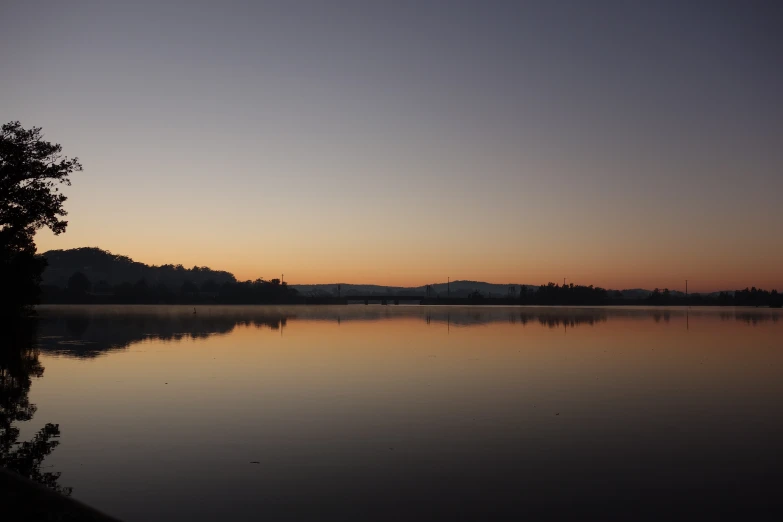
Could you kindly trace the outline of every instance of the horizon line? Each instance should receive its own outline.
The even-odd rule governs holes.
[[[417,288],[429,285],[448,285],[448,281],[429,283],[399,285],[401,284],[384,284],[376,282],[349,283],[345,282],[331,282],[327,283],[319,282],[294,283],[287,279],[286,283],[290,286],[317,286],[336,285],[373,286],[395,288]],[[149,263],[135,259],[129,255],[116,253],[97,246],[84,246],[80,247],[49,249],[36,255],[44,255],[50,252],[65,252],[84,249],[97,250],[115,257],[125,257],[135,263],[139,263],[151,268],[156,267],[182,265],[186,270],[190,270],[194,267],[187,267],[181,263],[173,263],[169,262],[161,264]],[[613,291],[622,291],[639,290],[651,292],[656,288],[662,291],[666,289],[673,292],[686,293],[685,287],[687,280],[692,287],[694,280],[690,278],[682,278],[683,288],[670,287],[657,285],[650,288],[640,285],[634,286],[616,287],[567,282],[579,286],[591,286]],[[451,283],[469,282],[503,286],[521,286],[534,287],[545,286],[551,283],[561,286],[559,282],[550,280],[543,283],[536,284],[504,282],[500,283],[486,280],[472,279],[453,279]],[[687,294],[707,294],[740,290],[755,288],[760,289],[766,289],[762,286],[745,284],[735,288],[727,287],[698,291],[688,291]],[[229,274],[238,282],[254,281],[258,279],[269,281],[278,277],[266,278],[262,277],[248,278],[244,279],[237,277],[233,271],[213,268],[205,265],[193,265],[199,268],[206,268],[215,272],[224,272]],[[778,290],[779,286],[769,284],[769,291]]]

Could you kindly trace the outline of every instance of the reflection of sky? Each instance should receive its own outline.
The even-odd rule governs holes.
[[[604,307],[519,307],[419,306],[199,306],[200,311],[194,315],[192,306],[102,305],[66,306],[39,306],[38,345],[44,352],[76,357],[94,357],[109,351],[120,350],[140,342],[174,342],[202,340],[215,335],[235,334],[237,329],[268,329],[282,333],[290,324],[331,323],[339,326],[346,323],[391,323],[395,329],[405,324],[418,325],[422,322],[435,328],[458,328],[494,325],[531,326],[536,325],[552,329],[592,326],[609,321],[626,323],[644,322],[684,324],[689,331],[691,319],[710,323],[732,321],[754,326],[783,320],[783,312],[771,309],[682,308]]]
[[[82,159],[86,170],[67,191],[70,226],[65,236],[37,235],[41,249],[96,245],[150,263],[180,262],[231,270],[241,278],[286,276],[295,283],[347,281],[416,285],[453,278],[538,284],[568,276],[575,282],[612,287],[679,287],[690,277],[692,292],[749,286],[780,286],[781,230],[783,83],[779,57],[781,10],[775,2],[657,2],[645,4],[606,1],[597,3],[512,2],[504,6],[465,2],[338,5],[309,2],[245,4],[30,2],[0,7],[0,91],[0,114],[43,127],[48,136]]]
[[[783,394],[781,338],[783,324],[771,310],[757,315],[755,326],[737,315],[701,310],[652,311],[598,311],[599,322],[551,327],[538,319],[561,317],[543,310],[531,311],[527,324],[502,318],[509,310],[486,310],[485,321],[471,322],[469,313],[449,312],[464,321],[457,327],[405,310],[374,318],[361,305],[334,321],[328,308],[304,309],[280,330],[246,314],[224,334],[172,341],[153,337],[89,360],[41,354],[45,375],[33,383],[30,399],[39,407],[35,420],[60,423],[62,445],[47,461],[74,490],[75,497],[125,520],[148,520],[151,508],[162,518],[200,520],[256,518],[260,512],[274,519],[368,519],[369,510],[384,506],[381,518],[401,520],[417,506],[460,516],[491,504],[497,509],[562,509],[589,497],[604,509],[641,509],[639,491],[655,491],[651,513],[662,508],[678,488],[688,492],[687,502],[704,501],[704,510],[726,508],[714,503],[716,491],[729,502],[759,494],[756,509],[773,499],[782,474],[771,455],[780,453],[783,430],[778,405]],[[105,324],[96,316],[80,335],[87,338],[114,323],[130,331],[117,313]],[[135,316],[137,331],[151,333],[156,323]],[[591,310],[574,310],[565,317],[591,317]],[[185,315],[167,319],[185,327]]]

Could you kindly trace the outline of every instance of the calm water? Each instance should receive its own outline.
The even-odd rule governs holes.
[[[339,307],[199,307],[195,316],[192,307],[42,307],[37,342],[43,375],[32,378],[28,400],[38,407],[31,420],[17,423],[21,440],[28,440],[46,423],[60,424],[60,444],[42,463],[47,472],[60,472],[59,485],[73,488],[73,497],[124,520],[366,520],[546,518],[581,515],[605,519],[716,518],[780,520],[783,469],[783,313],[774,310],[684,309],[453,308],[355,305]]]

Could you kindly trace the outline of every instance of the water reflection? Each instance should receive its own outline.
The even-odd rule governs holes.
[[[781,315],[775,312],[769,313],[764,313],[744,311],[737,311],[732,314],[730,313],[721,315],[723,319],[729,321],[733,319],[737,321],[740,321],[754,326],[758,324],[769,322],[777,323],[780,319]]]
[[[124,520],[312,520],[507,519],[658,520],[672,518],[748,520],[775,513],[774,500],[783,483],[783,471],[775,459],[783,450],[781,311],[740,309],[424,307],[362,306],[331,307],[212,307],[128,307],[65,307],[40,309],[41,358],[48,374],[36,384],[33,397],[41,416],[58,415],[66,440],[48,462],[63,473],[79,499]]]
[[[29,440],[20,442],[20,428],[18,423],[31,421],[37,410],[37,406],[29,401],[29,394],[33,378],[41,378],[44,373],[44,368],[39,360],[39,351],[34,347],[35,335],[35,324],[31,322],[23,322],[12,327],[5,327],[0,332],[0,465],[20,475],[65,495],[70,495],[71,488],[59,485],[60,472],[42,471],[43,460],[59,445],[60,430],[57,424],[48,423]]]
[[[719,317],[723,321],[739,321],[753,326],[769,322],[778,323],[782,314],[769,310],[727,310],[711,308],[693,309],[677,308],[673,309],[619,308],[512,307],[330,306],[307,307],[227,306],[220,307],[158,306],[50,306],[39,309],[39,346],[44,352],[79,358],[95,357],[105,352],[124,349],[133,344],[149,340],[173,341],[205,339],[212,336],[227,335],[239,326],[281,330],[291,321],[320,321],[337,323],[360,321],[377,321],[403,318],[420,320],[429,325],[444,325],[450,328],[483,326],[500,323],[523,326],[535,324],[552,329],[589,326],[621,319],[670,323],[673,318]]]

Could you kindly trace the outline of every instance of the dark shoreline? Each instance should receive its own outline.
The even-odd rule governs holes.
[[[87,295],[74,298],[51,300],[43,300],[40,305],[190,305],[194,306],[249,305],[320,305],[329,306],[338,305],[371,304],[393,305],[408,304],[448,306],[538,306],[587,307],[625,307],[629,306],[650,307],[683,307],[698,306],[722,308],[765,308],[780,309],[782,305],[778,303],[754,305],[720,302],[716,299],[702,298],[676,298],[665,301],[652,301],[648,299],[611,299],[601,302],[542,302],[534,300],[521,301],[516,298],[506,298],[484,297],[477,298],[463,297],[424,297],[381,295],[334,297],[298,297],[276,301],[225,301],[206,298],[181,299],[162,301],[138,299],[118,299],[114,296]]]
[[[9,520],[42,520],[82,522],[117,522],[118,520],[102,513],[78,501],[60,494],[0,466],[0,501]]]

